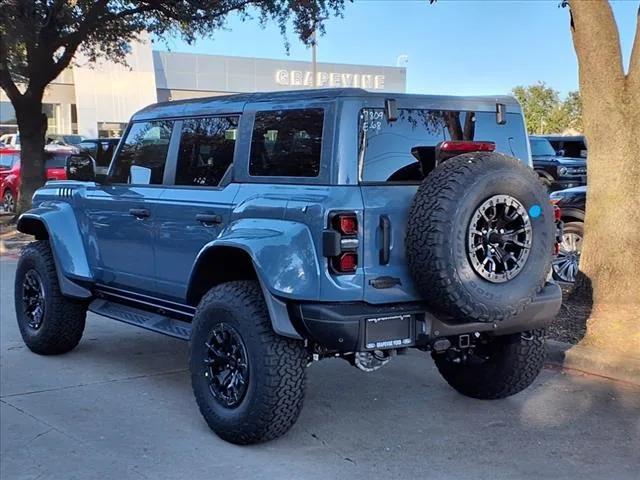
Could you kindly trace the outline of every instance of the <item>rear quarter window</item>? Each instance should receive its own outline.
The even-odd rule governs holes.
[[[324,108],[311,108],[260,112],[256,113],[252,138],[249,171],[250,176],[314,177],[318,177],[320,169],[321,150],[324,116]]]
[[[361,178],[363,182],[420,182],[435,165],[436,146],[446,140],[462,140],[491,141],[496,143],[496,151],[518,158],[528,164],[527,138],[521,114],[508,113],[506,123],[502,125],[497,124],[495,112],[452,111],[415,109],[399,109],[397,121],[388,122],[382,109],[363,109],[360,114],[359,123],[359,139]]]

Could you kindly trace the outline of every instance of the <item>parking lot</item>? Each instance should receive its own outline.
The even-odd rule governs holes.
[[[640,465],[640,387],[547,368],[533,386],[525,392],[503,401],[479,401],[459,396],[442,381],[427,355],[416,351],[393,360],[388,366],[371,375],[358,371],[339,359],[312,365],[305,408],[298,423],[286,437],[265,445],[238,447],[223,442],[208,430],[193,401],[186,365],[187,344],[90,314],[81,346],[68,355],[45,358],[30,353],[20,339],[13,310],[13,278],[16,259],[0,257],[1,288],[1,401],[1,479],[192,478],[265,478],[326,479],[365,475],[377,478],[636,478]]]

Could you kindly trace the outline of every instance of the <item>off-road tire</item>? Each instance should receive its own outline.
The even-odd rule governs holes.
[[[16,271],[14,289],[16,315],[20,332],[27,347],[35,353],[43,355],[52,355],[65,353],[70,351],[76,347],[82,338],[86,319],[87,303],[64,296],[60,290],[55,262],[48,241],[42,240],[30,243],[22,250]],[[37,329],[31,328],[23,308],[23,284],[25,276],[29,270],[35,270],[40,277],[45,295],[45,305],[42,323]]]
[[[231,443],[245,445],[268,441],[284,435],[295,424],[303,405],[306,377],[307,353],[302,342],[280,336],[273,331],[264,299],[259,284],[252,281],[233,281],[213,287],[200,301],[194,318],[189,358],[193,392],[200,410],[210,428],[221,438]],[[223,322],[233,327],[242,339],[246,348],[249,368],[249,384],[241,403],[234,408],[227,408],[214,397],[210,390],[206,375],[207,369],[204,361],[207,350],[205,343],[216,325]]]
[[[457,156],[442,163],[427,176],[417,191],[409,212],[406,240],[406,251],[409,267],[417,289],[433,308],[460,321],[498,322],[522,312],[543,286],[550,270],[555,236],[554,216],[547,194],[534,171],[517,159],[496,153],[473,153]],[[473,267],[467,252],[468,229],[473,213],[480,204],[494,195],[511,195],[528,210],[535,205],[537,216],[530,218],[532,229],[532,242],[528,258],[517,275],[502,283],[493,283],[480,276]]]
[[[491,344],[490,357],[485,363],[477,364],[453,363],[446,353],[433,354],[434,361],[442,377],[456,390],[463,395],[478,399],[500,399],[516,394],[531,385],[542,369],[546,355],[545,329],[540,329],[531,331],[496,337]]]

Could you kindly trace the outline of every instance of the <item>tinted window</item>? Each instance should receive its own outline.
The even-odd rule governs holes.
[[[503,125],[496,124],[496,112],[472,112],[408,109],[399,109],[397,121],[388,122],[382,109],[363,109],[360,114],[359,147],[362,164],[362,180],[372,182],[419,182],[436,165],[436,146],[446,140],[470,140],[495,142],[497,151],[528,161],[527,141],[521,114],[507,113],[507,122]]]
[[[98,145],[96,142],[90,141],[84,141],[77,145],[77,146],[81,151],[90,154],[94,160],[96,160],[97,154],[97,149]]]
[[[8,169],[12,167],[19,156],[13,153],[0,153],[0,168],[4,169]]]
[[[561,142],[561,145],[558,149],[564,150],[564,156],[568,157],[581,158],[579,157],[586,158],[587,156],[587,148],[584,141],[580,140],[570,140]]]
[[[175,184],[184,185],[217,186],[227,170],[232,163],[238,124],[238,117],[211,117],[213,118],[190,119],[184,120],[181,135],[180,146]]]
[[[250,175],[261,176],[315,177],[319,174],[324,113],[324,109],[299,109],[293,110],[262,112],[257,112],[253,131],[249,171]]]
[[[549,141],[543,138],[530,138],[531,152],[533,156],[552,156],[556,155],[556,152]]]
[[[130,171],[132,166],[138,166],[147,168],[151,170],[150,184],[162,184],[167,154],[173,123],[172,121],[135,122],[131,127],[119,152],[112,177],[113,183],[130,183]]]
[[[117,145],[117,141],[113,140],[106,140],[102,141],[84,141],[77,145],[80,150],[92,156],[95,161],[97,166],[104,167],[109,166],[114,153],[115,148]]]
[[[48,155],[45,161],[45,168],[63,168],[66,166],[66,162],[67,154],[52,154]]]

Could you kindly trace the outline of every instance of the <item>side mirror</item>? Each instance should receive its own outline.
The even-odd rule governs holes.
[[[564,149],[560,149],[556,151],[557,155],[563,157],[564,157],[566,152],[565,151]]]
[[[130,183],[134,185],[146,185],[150,184],[151,180],[151,169],[146,167],[135,165],[131,165],[130,170]]]
[[[90,182],[95,181],[96,177],[95,170],[95,162],[92,157],[87,154],[81,153],[77,154],[72,154],[67,157],[65,166],[66,174],[68,180],[85,181]]]

